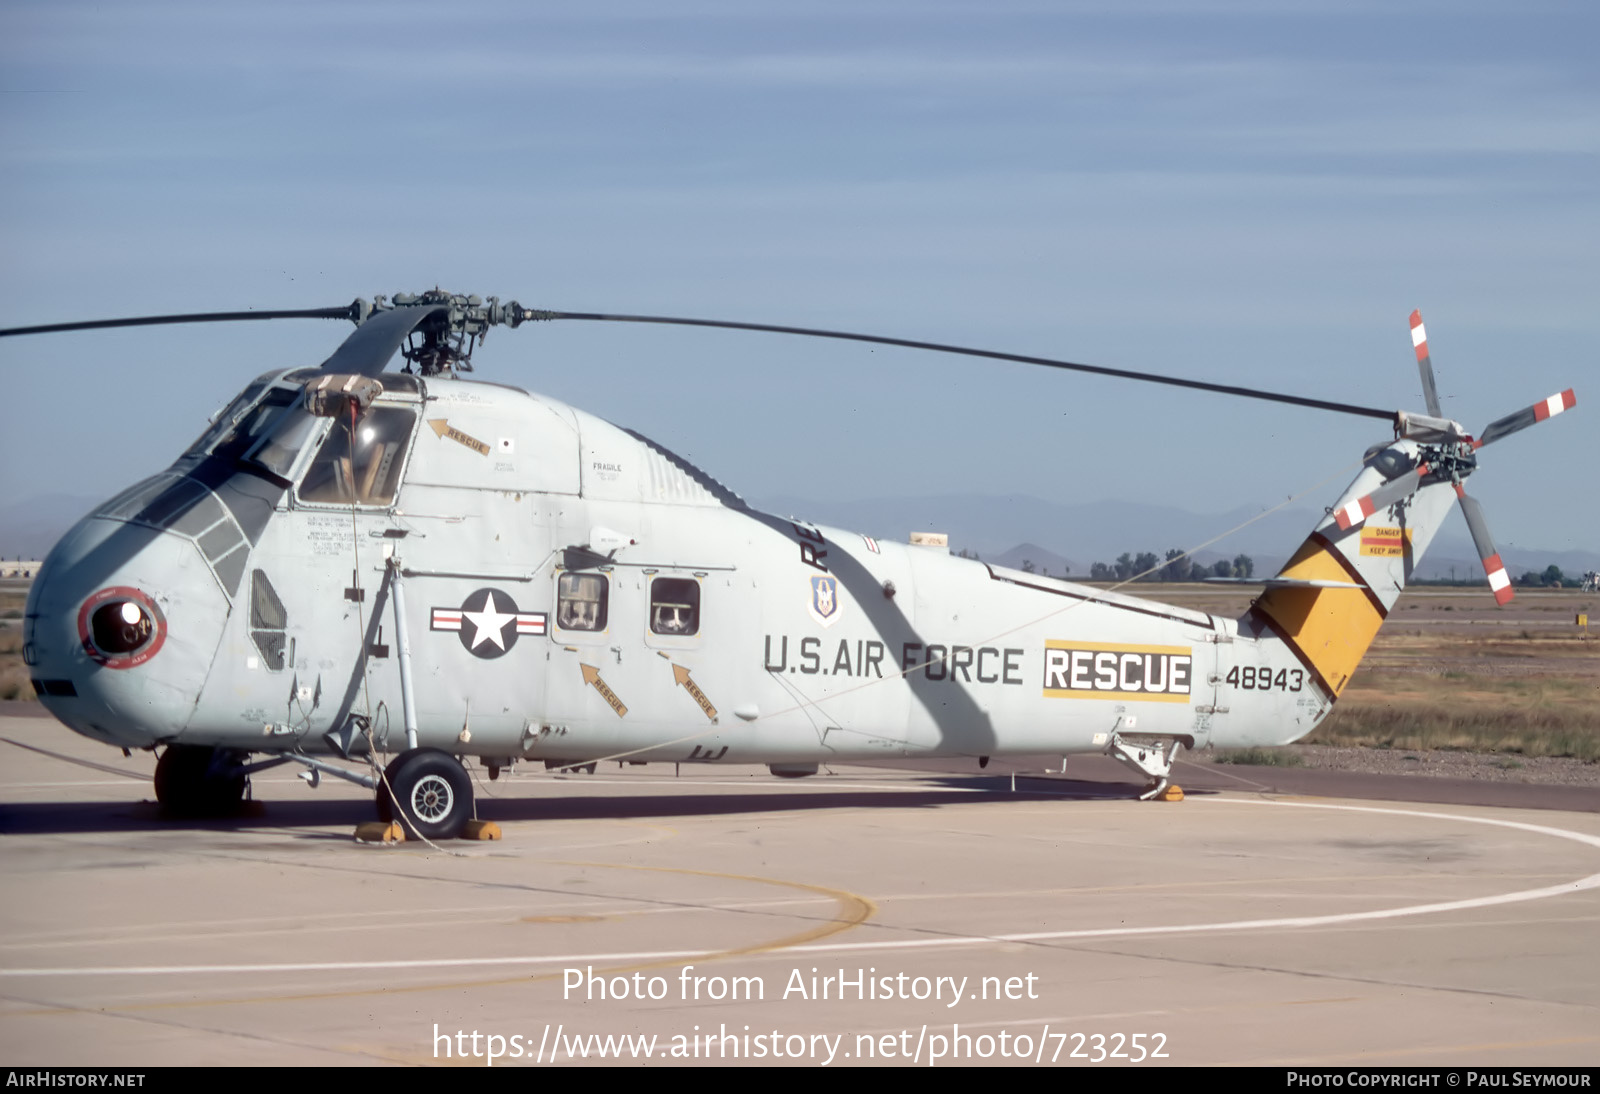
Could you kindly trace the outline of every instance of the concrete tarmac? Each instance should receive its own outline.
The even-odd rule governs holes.
[[[854,768],[795,782],[744,767],[610,768],[568,778],[526,773],[479,786],[480,813],[505,829],[502,842],[382,847],[354,843],[352,829],[372,816],[366,791],[327,779],[314,791],[283,768],[257,777],[253,809],[232,822],[165,822],[151,801],[149,754],[124,758],[43,718],[0,716],[0,1052],[8,1065],[365,1064],[533,1065],[579,1063],[1214,1065],[1594,1065],[1600,1054],[1600,818],[1592,812],[1366,801],[1194,786],[1180,804],[1127,801],[1130,785],[1084,779],[957,773]]]

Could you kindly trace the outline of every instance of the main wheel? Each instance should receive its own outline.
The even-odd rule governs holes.
[[[248,787],[248,776],[242,773],[231,752],[206,746],[169,745],[159,759],[154,776],[155,793],[164,813],[177,817],[222,817],[237,814]]]
[[[420,748],[403,753],[388,765],[384,774],[388,789],[379,786],[377,801],[380,820],[400,819],[409,835],[435,840],[456,838],[474,812],[471,780],[464,768],[454,757],[438,749]],[[399,817],[395,816],[394,805],[399,804]]]
[[[391,795],[395,786],[403,762],[413,756],[419,749],[402,753],[391,760],[385,767],[382,781],[376,791],[375,802],[378,818],[384,822],[390,822],[396,819],[393,801]]]

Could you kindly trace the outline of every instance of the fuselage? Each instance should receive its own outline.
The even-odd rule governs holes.
[[[991,566],[938,548],[897,543],[758,512],[700,470],[650,441],[566,405],[505,386],[384,373],[382,395],[355,420],[313,416],[301,403],[312,369],[258,379],[169,470],[126,491],[77,524],[46,561],[26,609],[28,656],[43,703],[72,729],[114,745],[202,744],[249,752],[304,751],[405,748],[399,647],[408,643],[418,743],[489,760],[734,762],[794,765],[882,756],[981,756],[1102,751],[1111,733],[1225,746],[1285,743],[1312,730],[1343,686],[1273,620],[1254,613],[1240,621]]]

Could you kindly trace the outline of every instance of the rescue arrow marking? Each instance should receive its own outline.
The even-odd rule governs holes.
[[[673,671],[676,683],[682,686],[696,701],[711,722],[715,723],[717,719],[717,710],[698,686],[693,682],[689,670],[681,665],[673,664]]]
[[[429,419],[428,424],[440,438],[448,438],[487,457],[490,452],[490,446],[486,443],[449,426],[447,419]]]
[[[598,668],[587,664],[580,665],[585,683],[593,685],[607,703],[619,717],[625,717],[628,709],[622,702],[616,694],[602,679]]]

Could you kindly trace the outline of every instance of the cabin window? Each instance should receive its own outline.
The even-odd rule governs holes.
[[[562,574],[558,581],[557,625],[562,629],[572,631],[600,631],[606,629],[608,614],[608,579],[602,574]]]
[[[337,418],[307,472],[298,492],[302,503],[377,506],[391,505],[397,492],[405,450],[415,422],[415,412],[405,407],[373,406],[353,423],[346,417]]]
[[[699,633],[700,588],[698,581],[691,578],[655,578],[651,584],[651,631],[658,635],[689,636]]]
[[[250,618],[251,636],[259,651],[267,668],[274,671],[282,670],[285,663],[284,649],[286,637],[286,611],[274,588],[263,571],[256,568],[252,576],[251,614]]]

